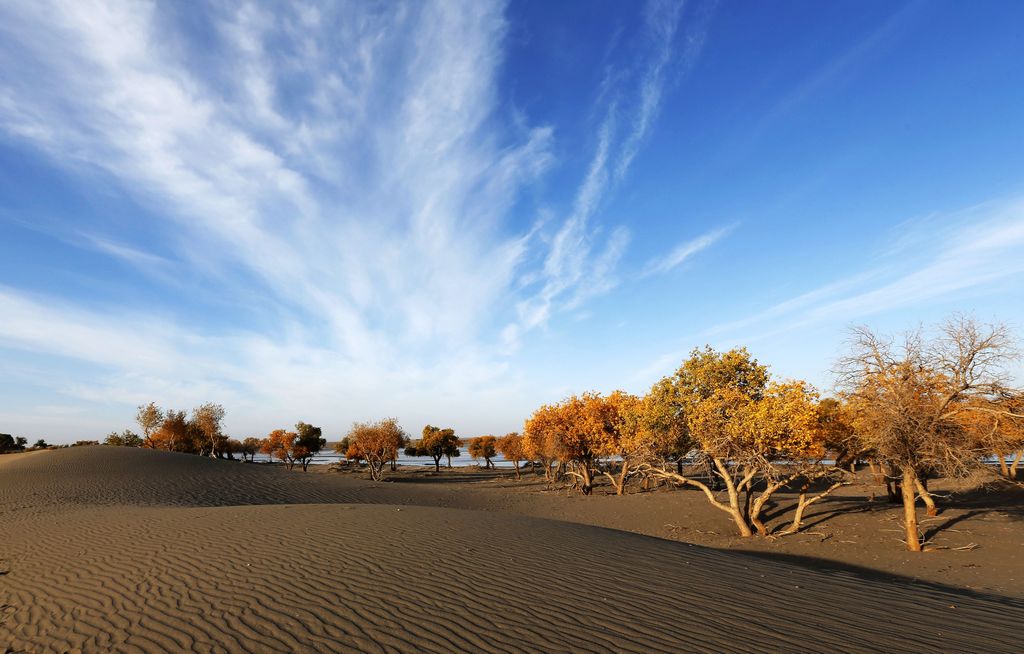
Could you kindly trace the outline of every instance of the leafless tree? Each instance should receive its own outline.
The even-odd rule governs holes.
[[[922,551],[915,506],[919,496],[934,514],[934,501],[925,486],[929,476],[963,477],[980,468],[986,452],[969,427],[970,419],[979,412],[1000,412],[989,400],[1008,386],[1007,363],[1017,355],[1005,325],[982,325],[967,317],[955,316],[940,326],[937,336],[928,339],[921,328],[907,333],[901,341],[876,334],[866,326],[852,329],[849,351],[837,364],[838,381],[852,408],[854,425],[865,448],[872,451],[878,462],[896,472],[903,504],[907,550]]]

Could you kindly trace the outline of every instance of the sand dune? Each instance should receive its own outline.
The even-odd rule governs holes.
[[[1024,618],[1024,603],[923,585],[881,584],[855,574],[823,573],[804,567],[584,525],[496,513],[421,506],[369,505],[384,490],[333,475],[297,475],[268,466],[252,466],[156,452],[95,447],[0,458],[0,556],[9,572],[0,578],[0,644],[16,651],[152,652],[331,651],[573,651],[740,651],[1020,651],[1015,631]]]
[[[272,465],[251,465],[190,455],[137,448],[115,449],[103,446],[71,448],[0,458],[3,479],[0,483],[0,503],[85,505],[235,506],[233,505],[367,501],[365,497],[345,498],[344,483],[353,481],[336,476],[328,488]],[[359,484],[348,483],[354,491]]]

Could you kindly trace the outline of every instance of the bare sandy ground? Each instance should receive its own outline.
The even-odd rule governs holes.
[[[0,457],[0,651],[61,652],[241,652],[362,651],[599,652],[610,651],[1019,652],[1024,603],[1020,599],[907,580],[889,581],[851,570],[830,570],[588,525],[522,515],[525,504],[543,494],[428,483],[370,483],[343,474],[289,472],[282,469],[141,450],[91,447]],[[567,503],[560,496],[534,501],[541,508]]]

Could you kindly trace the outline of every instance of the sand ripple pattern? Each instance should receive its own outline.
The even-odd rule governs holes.
[[[1024,604],[1013,600],[949,592],[935,587],[870,583],[853,574],[826,574],[802,567],[589,526],[493,513],[429,507],[340,503],[301,504],[213,501],[219,497],[286,498],[291,491],[255,466],[235,465],[233,487],[182,489],[170,506],[146,505],[132,479],[127,490],[102,487],[124,483],[107,464],[105,477],[68,471],[67,477],[93,489],[74,488],[66,479],[41,484],[51,494],[57,485],[72,490],[78,506],[51,510],[30,509],[23,495],[41,492],[9,466],[0,471],[0,502],[20,497],[15,507],[2,503],[0,555],[11,572],[0,578],[0,650],[39,652],[792,652],[1008,652],[1020,650],[1014,631],[1024,618]],[[151,493],[181,482],[172,467],[192,462],[153,452],[171,464],[170,483],[144,465]],[[117,504],[118,492],[135,497],[132,503]],[[205,463],[186,476],[201,479]],[[58,464],[39,456],[32,466]],[[61,498],[50,495],[48,507],[61,505]]]
[[[34,510],[44,506],[95,505],[228,506],[260,504],[372,502],[372,498],[357,481],[338,475],[296,475],[277,466],[245,463],[143,449],[94,446],[71,448],[0,459],[0,506],[9,510],[23,508]]]

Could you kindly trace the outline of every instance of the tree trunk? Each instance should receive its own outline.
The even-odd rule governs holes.
[[[592,492],[592,475],[589,463],[587,462],[582,462],[580,466],[581,470],[581,483],[582,487],[581,489],[584,495],[589,496]]]
[[[902,501],[903,494],[901,481],[895,477],[896,471],[890,467],[889,469],[885,470],[885,481],[888,497],[890,503],[898,503]]]
[[[575,466],[571,464],[568,468],[567,473],[571,478],[570,485],[570,490],[577,490],[580,486],[580,474],[575,472]]]
[[[763,537],[768,537],[769,533],[766,527],[760,519],[760,515],[765,505],[777,490],[793,480],[793,475],[788,478],[774,482],[767,483],[765,490],[757,498],[753,503],[748,510],[748,520],[756,529],[759,535]],[[748,487],[748,505],[751,492]]]
[[[619,482],[617,486],[617,495],[624,495],[624,490],[625,484],[627,480],[629,472],[629,466],[625,458],[622,463],[619,479]]]
[[[800,489],[797,508],[792,522],[790,528],[783,532],[784,534],[793,533],[797,533],[800,529],[802,525],[802,520],[804,512],[809,503],[806,500],[806,494],[809,489],[810,483],[806,482]]]
[[[753,534],[734,506],[725,504],[718,500],[712,490],[708,485],[696,480],[661,469],[645,466],[645,472],[656,475],[660,478],[671,480],[680,484],[692,486],[702,491],[713,506],[733,517],[741,536],[749,537]],[[736,491],[730,479],[729,485]],[[721,464],[716,459],[716,465]]]
[[[729,499],[729,509],[728,511],[733,518],[741,537],[751,537],[753,533],[747,521],[747,517],[740,505],[739,491],[722,459],[715,458],[713,461],[721,477],[725,484]]]
[[[1011,478],[1010,473],[1009,467],[1006,461],[1005,454],[997,450],[995,453],[997,457],[1000,468],[1001,473],[1003,477],[1007,478]]]
[[[439,464],[441,457],[441,455],[436,455],[438,456],[433,456],[433,457],[435,464],[435,472],[439,472]]]
[[[746,521],[740,509],[736,506],[730,497],[730,505],[731,509],[730,513],[733,518],[741,537],[746,538],[751,537],[753,533]]]
[[[759,536],[763,537],[767,537],[769,533],[766,527],[760,519],[760,503],[756,503],[754,509],[750,512],[749,519],[750,523],[754,526]]]
[[[607,477],[612,484],[616,491],[616,495],[620,496],[624,494],[624,488],[629,472],[629,466],[624,459],[620,472],[618,476],[614,475],[609,471],[603,471],[604,476]]]
[[[802,521],[805,510],[811,505],[819,501],[830,494],[837,489],[845,485],[847,482],[840,481],[836,482],[823,492],[815,496],[810,499],[806,499],[806,495],[810,487],[810,479],[801,488],[794,518],[789,528],[780,533],[780,535],[788,535],[798,533],[802,527]]]
[[[806,508],[811,502],[806,501],[806,494],[810,486],[810,481],[803,483],[800,489],[798,498],[798,502],[794,517],[789,528],[780,533],[786,535],[796,533],[801,529],[803,515]]]
[[[915,488],[918,494],[924,502],[927,507],[927,515],[933,517],[938,515],[937,508],[933,498],[925,486],[915,474],[914,484],[915,482]]]
[[[1010,467],[1010,480],[1016,480],[1018,467],[1021,461],[1024,456],[1024,451],[1018,451],[1015,455],[1012,463]]]
[[[516,479],[519,480],[521,479],[520,463],[518,460],[513,462],[514,464]]]
[[[867,461],[872,475],[873,481],[876,486],[885,486],[886,488],[888,499],[891,503],[895,501],[893,490],[890,483],[881,466],[872,458],[868,458]]]
[[[907,551],[920,552],[922,548],[918,531],[916,511],[916,494],[915,490],[916,474],[909,465],[903,468],[901,487],[904,515]]]

